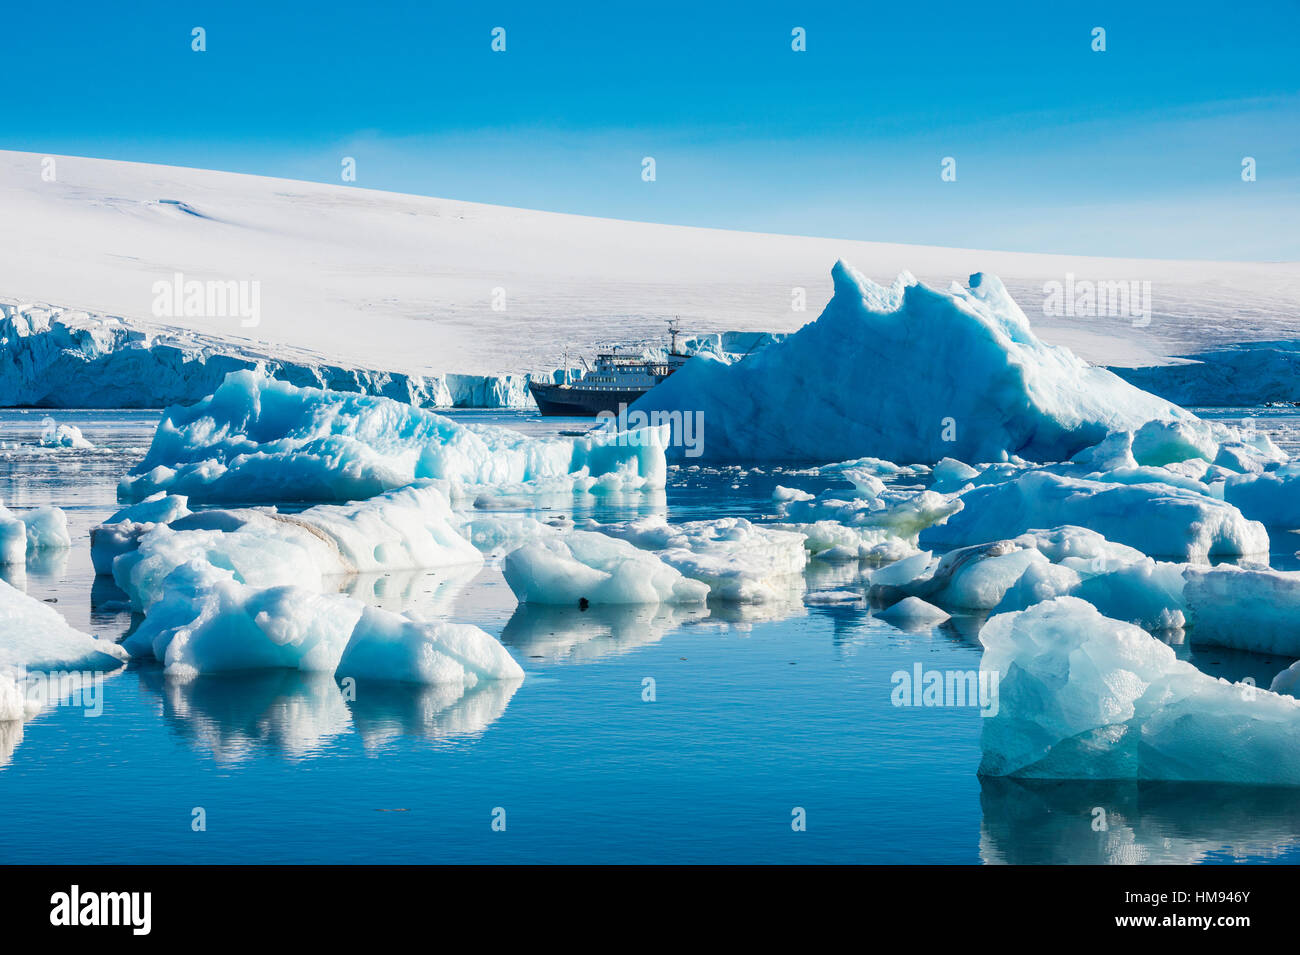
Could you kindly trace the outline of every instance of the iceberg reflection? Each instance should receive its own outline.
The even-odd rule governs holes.
[[[1294,789],[1216,784],[1116,781],[1024,780],[986,777],[981,779],[982,820],[979,853],[986,864],[1171,864],[1274,859],[1287,849],[1300,846],[1300,799]]]
[[[500,638],[504,645],[514,650],[517,658],[525,664],[530,661],[585,663],[620,654],[657,642],[669,631],[684,623],[708,619],[709,611],[703,607],[650,604],[646,605],[598,605],[587,608],[546,606],[524,603],[519,605],[505,627]]]
[[[434,742],[446,742],[480,735],[504,713],[511,699],[523,681],[514,680],[486,680],[467,690],[455,685],[427,686],[393,683],[358,682],[351,710],[357,732],[367,751],[378,751],[400,737],[412,737]]]
[[[332,674],[275,669],[209,675],[187,682],[166,679],[161,669],[151,666],[140,670],[141,683],[161,698],[165,720],[187,742],[224,763],[241,763],[267,750],[300,760],[322,756],[355,730],[366,749],[374,751],[403,736],[440,741],[481,734],[502,715],[522,680],[483,681],[468,690],[459,685],[429,686],[375,681],[337,682]]]

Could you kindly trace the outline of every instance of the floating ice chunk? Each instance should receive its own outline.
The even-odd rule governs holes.
[[[803,534],[754,524],[742,517],[668,524],[662,515],[619,524],[594,525],[592,529],[652,551],[665,563],[688,577],[706,584],[714,599],[742,602],[758,602],[787,599],[803,590],[802,572],[808,560]]]
[[[40,446],[50,448],[64,448],[82,450],[93,450],[94,446],[91,442],[85,439],[80,429],[75,426],[57,423],[51,418],[46,417],[42,422],[42,433],[40,439]]]
[[[97,574],[111,574],[114,559],[135,549],[141,537],[161,524],[168,524],[190,514],[187,497],[158,492],[139,503],[120,510],[103,523],[91,529],[90,534],[92,563]]]
[[[162,490],[189,495],[193,500],[254,502],[270,500],[337,501],[364,499],[423,478],[441,479],[455,485],[498,485],[567,480],[575,485],[661,488],[666,478],[665,448],[668,426],[572,439],[531,438],[506,428],[460,424],[432,412],[385,398],[297,387],[247,371],[231,373],[213,395],[189,407],[170,409],[158,428],[147,456],[118,487],[121,500],[139,501]]]
[[[943,610],[915,596],[906,598],[875,614],[879,618],[904,629],[933,627],[949,619],[950,615]]]
[[[1102,472],[1133,468],[1137,468],[1138,464],[1132,453],[1133,433],[1125,431],[1109,433],[1099,444],[1080,450],[1070,460],[1095,472]]]
[[[1113,431],[1136,430],[1149,420],[1196,420],[1177,406],[1134,387],[1103,368],[1092,367],[1065,349],[1043,344],[997,277],[977,273],[970,278],[970,288],[937,292],[905,273],[884,289],[841,261],[833,267],[834,296],[819,318],[785,339],[732,366],[695,358],[632,406],[641,411],[703,410],[710,430],[702,451],[707,461],[827,461],[873,455],[897,461],[932,463],[946,456],[981,462],[1004,460],[1014,454],[1033,461],[1062,461]]]
[[[184,515],[168,525],[157,525],[139,537],[136,549],[117,556],[111,564],[115,580],[131,599],[133,608],[147,611],[162,593],[163,582],[174,569],[195,560],[234,571],[237,581],[262,589],[280,586],[295,586],[318,592],[326,589],[325,580],[350,575],[481,563],[482,555],[456,531],[454,517],[443,491],[434,484],[424,483],[391,491],[371,499],[344,505],[320,505],[292,514],[269,509],[211,510]]]
[[[1162,466],[1199,457],[1211,463],[1217,455],[1218,445],[1208,424],[1195,419],[1186,418],[1173,421],[1151,421],[1145,424],[1132,435],[1132,454],[1139,465]]]
[[[788,488],[777,484],[773,494],[773,499],[778,502],[799,501],[806,501],[814,499],[815,495],[809,492],[794,488]]]
[[[831,591],[815,591],[808,593],[804,596],[804,601],[809,604],[820,605],[862,604],[865,599],[862,594],[854,591],[833,590]]]
[[[1300,657],[1300,572],[1287,572],[1268,569],[1250,569],[1229,565],[1220,565],[1212,568],[1188,567],[1182,569],[1184,584],[1182,595],[1193,641],[1260,653]]]
[[[283,668],[365,679],[453,686],[468,689],[482,680],[522,679],[523,672],[496,640],[477,627],[439,622],[427,623],[365,605],[343,594],[323,594],[291,585],[260,589],[238,582],[232,572],[197,560],[173,571],[164,582],[163,593],[138,629],[126,641],[127,649],[136,654],[151,653],[164,664],[168,677],[184,681],[210,673]]]
[[[421,622],[374,608],[365,608],[337,667],[339,678],[374,679],[408,683],[474,688],[482,681],[522,681],[525,672],[497,640],[476,626],[446,622]]]
[[[992,544],[960,549],[944,555],[930,580],[927,589],[929,598],[944,606],[973,610],[991,610],[999,604],[1008,590],[1034,565],[1048,566],[1049,560],[1036,549],[1011,541],[1003,541]]]
[[[942,492],[955,491],[980,474],[978,470],[958,460],[948,457],[944,457],[935,464],[933,470],[933,489]]]
[[[0,502],[0,565],[23,565],[26,560],[27,536],[24,522],[18,518]]]
[[[168,676],[185,681],[207,673],[276,668],[333,673],[365,606],[339,594],[326,595],[301,587],[283,586],[260,589],[240,583],[232,572],[197,559],[170,572],[162,582],[162,592],[149,608],[146,618],[123,645],[134,655],[152,654],[164,665]]]
[[[829,520],[807,523],[780,523],[764,525],[774,530],[786,531],[801,534],[808,555],[822,561],[842,561],[867,560],[897,561],[916,552],[913,538],[902,538],[885,528],[873,527],[852,527]]]
[[[1269,690],[1274,693],[1296,697],[1300,688],[1300,659],[1286,669],[1278,673],[1270,683]]]
[[[708,595],[709,585],[688,578],[654,554],[640,549],[629,542],[592,531],[573,531],[561,537],[529,543],[507,555],[503,565],[504,578],[519,601],[547,605],[653,604],[658,603],[686,604],[703,602]]]
[[[1151,631],[1180,630],[1186,626],[1188,608],[1183,594],[1185,585],[1184,572],[1188,565],[1143,559],[1115,567],[1110,567],[1081,581],[1071,594],[1088,601],[1106,616],[1131,622]],[[1210,637],[1208,630],[1203,636]]]
[[[870,581],[873,588],[908,587],[923,579],[929,579],[939,562],[930,551],[922,551],[876,570],[871,574]]]
[[[1153,556],[1167,556],[1204,562],[1211,556],[1267,553],[1269,544],[1264,525],[1246,519],[1236,507],[1201,493],[1164,484],[1122,484],[1070,478],[1044,471],[1034,471],[1006,483],[976,487],[961,494],[962,509],[942,523],[922,531],[920,545],[925,547],[952,548],[1019,535],[1031,528],[1071,524],[1095,530],[1111,541],[1127,544]]]
[[[915,544],[918,534],[931,525],[942,522],[964,507],[960,499],[930,490],[884,489],[882,484],[881,492],[841,499],[837,491],[828,491],[814,499],[783,502],[779,508],[779,515],[785,522],[816,523],[832,521],[849,527],[876,530]]]
[[[1290,529],[1300,529],[1300,462],[1286,464],[1268,473],[1234,475],[1226,480],[1223,490],[1224,499],[1236,507],[1247,517],[1271,527]]]
[[[53,507],[42,507],[28,514],[25,521],[26,547],[28,551],[53,550],[69,549],[72,544],[66,516],[61,509]]]
[[[57,611],[17,590],[0,579],[0,672],[7,672],[12,677],[23,672],[74,671],[99,671],[116,669],[126,661],[128,655],[121,647],[110,641],[96,639],[69,626]]]
[[[997,604],[992,608],[994,613],[1003,613],[1016,610],[1022,610],[1046,600],[1075,593],[1081,584],[1081,577],[1078,572],[1067,566],[1051,563],[1037,563],[1027,566],[1019,578],[1005,591]]]
[[[900,480],[920,478],[929,474],[932,468],[923,464],[899,465],[876,457],[862,457],[850,460],[822,465],[814,469],[815,473],[825,477],[840,477],[853,483],[861,489],[864,486],[875,486],[864,480],[865,476],[879,479]]]
[[[994,616],[979,635],[986,650],[980,667],[998,680],[998,709],[983,725],[981,775],[1063,779],[1138,779],[1300,785],[1300,700],[1210,677],[1175,656],[1174,651],[1136,626],[1105,617],[1085,601],[1063,596],[1020,612]]]

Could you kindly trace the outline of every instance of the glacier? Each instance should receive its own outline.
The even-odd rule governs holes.
[[[989,463],[1016,455],[1033,461],[1062,461],[1116,431],[1136,430],[1150,420],[1194,420],[1188,412],[1076,357],[1067,349],[1042,343],[997,277],[976,273],[967,290],[955,285],[947,292],[930,289],[905,272],[888,288],[875,284],[841,260],[833,267],[834,296],[818,319],[738,365],[698,356],[633,405],[630,412],[702,412],[706,425],[702,460],[713,462],[824,462],[871,456],[902,462],[931,464],[947,457]]]
[[[475,375],[451,373],[428,376],[345,366],[292,348],[269,349],[252,343],[58,306],[11,302],[0,304],[0,406],[55,408],[153,408],[192,403],[212,394],[231,371],[252,370],[295,385],[390,398],[425,408],[534,408],[526,374]]]

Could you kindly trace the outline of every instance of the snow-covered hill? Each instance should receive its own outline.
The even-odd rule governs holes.
[[[53,156],[54,181],[42,177],[51,167],[40,154],[0,151],[0,301],[44,303],[116,316],[155,333],[176,325],[251,353],[399,373],[501,375],[556,368],[566,345],[575,357],[603,342],[661,337],[666,317],[677,315],[690,333],[737,329],[791,332],[818,315],[831,293],[830,266],[841,257],[885,282],[904,269],[941,288],[978,270],[999,275],[1045,341],[1069,346],[1094,363],[1140,365],[1229,342],[1300,337],[1300,264],[1119,260],[899,245],[701,229],[582,217],[219,172],[91,159]],[[1151,282],[1150,324],[1121,317],[1068,318],[1044,316],[1044,284],[1069,278]],[[243,328],[238,317],[157,317],[155,283],[178,273],[187,280],[260,282],[260,325]],[[791,307],[799,288],[806,290],[806,312]]]

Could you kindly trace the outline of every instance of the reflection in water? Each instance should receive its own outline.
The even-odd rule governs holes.
[[[357,731],[367,751],[379,750],[398,737],[409,736],[437,742],[447,741],[480,735],[503,714],[523,680],[482,681],[468,692],[457,686],[418,686],[390,683],[358,682],[351,709]]]
[[[86,672],[82,671],[38,671],[25,673],[23,677],[14,681],[0,670],[0,693],[13,694],[9,702],[20,701],[25,704],[25,718],[0,721],[0,770],[9,765],[24,736],[24,728],[27,723],[39,718],[53,708],[70,707],[81,711],[84,717],[97,718],[102,716],[108,703],[106,689],[108,682],[126,672],[126,666],[114,670]]]
[[[440,741],[481,734],[505,709],[521,681],[484,681],[468,692],[459,686],[432,686],[364,681],[348,687],[348,697],[332,675],[281,669],[207,675],[189,682],[167,679],[160,667],[148,666],[139,670],[141,684],[161,697],[165,721],[183,738],[221,762],[238,763],[266,749],[300,760],[318,756],[355,728],[367,749],[374,750],[401,736]]]
[[[519,605],[503,630],[500,642],[514,650],[521,661],[536,660],[583,663],[622,653],[657,642],[670,630],[683,623],[705,619],[709,612],[705,608],[661,605],[594,606],[584,611],[574,607],[550,607],[524,603]]]
[[[1283,849],[1300,844],[1300,793],[1293,789],[1209,784],[1034,780],[983,777],[981,784],[982,825],[979,851],[985,864],[1183,864],[1203,862],[1214,855],[1227,860],[1276,858]]]
[[[58,579],[62,578],[66,572],[68,564],[70,551],[68,548],[42,548],[27,551],[26,571],[34,576]]]
[[[160,667],[146,666],[139,671],[142,684],[162,697],[164,717],[168,724],[196,748],[209,752],[220,762],[240,762],[265,747],[297,759],[319,754],[331,740],[345,734],[351,726],[351,715],[332,674],[311,674],[285,669],[268,669],[235,674],[212,674],[186,683],[166,678]]]
[[[0,720],[0,768],[7,766],[11,761],[15,752],[23,738],[25,724],[23,720]]]
[[[25,593],[27,581],[25,564],[6,564],[0,563],[0,578],[15,589]]]

